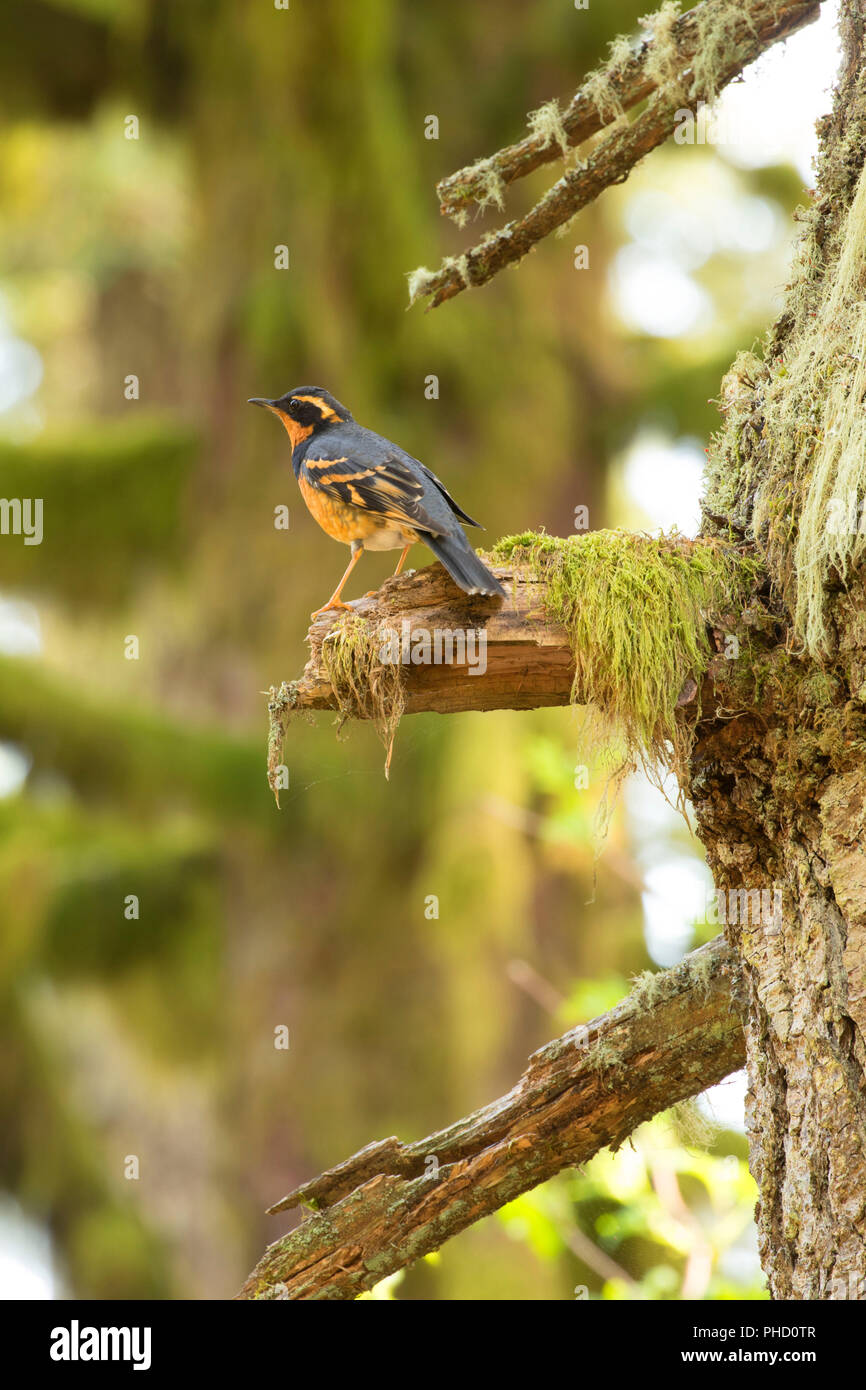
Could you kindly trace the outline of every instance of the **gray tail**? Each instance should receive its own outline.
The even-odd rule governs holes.
[[[424,542],[443,565],[460,588],[470,594],[497,595],[505,597],[505,590],[476,554],[461,531],[455,536],[434,536],[428,533],[423,536]]]

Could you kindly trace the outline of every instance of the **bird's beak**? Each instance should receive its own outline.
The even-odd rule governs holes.
[[[267,408],[271,408],[273,406],[273,402],[265,398],[248,398],[248,403]]]

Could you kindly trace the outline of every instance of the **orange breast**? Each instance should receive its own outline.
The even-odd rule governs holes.
[[[299,477],[298,482],[304,500],[310,513],[326,533],[333,538],[347,544],[373,536],[383,525],[382,519],[373,514],[336,499],[310,484],[303,477]]]

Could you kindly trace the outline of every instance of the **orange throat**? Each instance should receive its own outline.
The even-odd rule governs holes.
[[[299,422],[293,420],[286,414],[274,406],[268,405],[268,409],[282,422],[290,438],[293,449],[311,435],[313,431],[313,425],[302,426]]]

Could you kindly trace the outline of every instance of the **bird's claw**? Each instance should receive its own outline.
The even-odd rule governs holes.
[[[311,619],[315,619],[323,614],[327,612],[340,610],[351,611],[351,605],[345,603],[340,600],[335,601],[331,600],[327,604],[316,610],[311,615]]]

